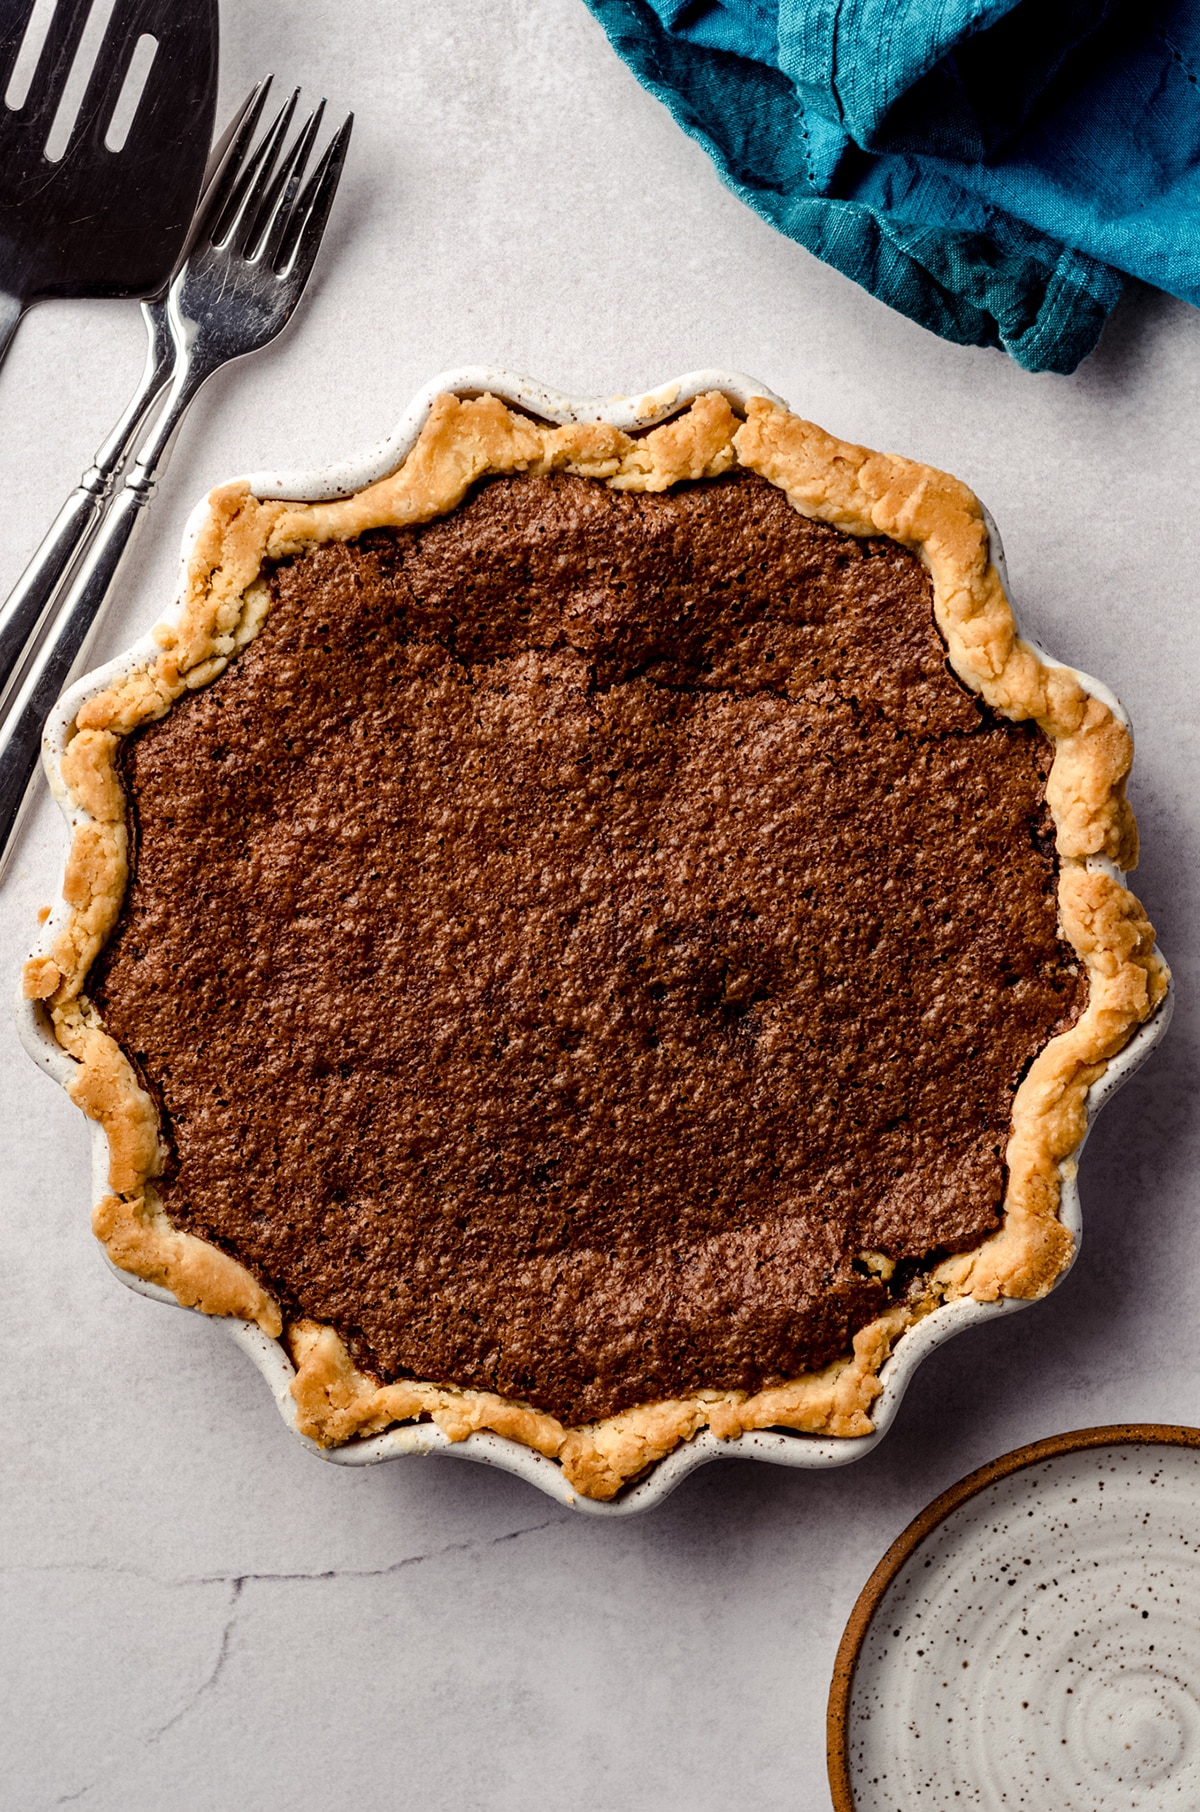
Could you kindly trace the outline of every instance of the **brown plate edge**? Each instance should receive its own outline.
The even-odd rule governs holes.
[[[886,1591],[908,1558],[945,1518],[981,1490],[1025,1468],[1066,1453],[1108,1446],[1151,1444],[1200,1448],[1200,1428],[1169,1424],[1111,1424],[1069,1431],[1022,1446],[990,1461],[949,1487],[921,1511],[892,1543],[863,1586],[848,1619],[835,1658],[827,1710],[827,1765],[834,1812],[856,1812],[849,1769],[848,1728],[850,1699],[859,1655],[869,1627]]]

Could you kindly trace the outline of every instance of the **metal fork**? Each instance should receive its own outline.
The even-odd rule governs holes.
[[[89,550],[50,631],[5,702],[0,738],[0,866],[8,852],[38,755],[42,727],[53,704],[82,660],[98,614],[110,593],[137,526],[165,468],[180,423],[202,385],[224,364],[266,346],[287,324],[308,282],[342,172],[354,116],[347,116],[306,181],[306,169],[321,122],[324,103],[308,118],[286,156],[279,156],[297,98],[294,94],[252,152],[211,197],[190,255],[171,287],[168,305],[175,360],[167,399]]]

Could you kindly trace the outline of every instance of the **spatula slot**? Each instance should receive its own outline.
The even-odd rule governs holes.
[[[35,0],[4,95],[4,104],[10,111],[19,111],[25,104],[50,30],[58,0]]]
[[[143,33],[136,41],[103,142],[108,151],[117,153],[124,147],[138,109],[158,48],[158,40],[149,33]]]
[[[50,162],[58,162],[66,153],[117,0],[92,0],[92,5],[71,66],[45,147],[45,155]]]

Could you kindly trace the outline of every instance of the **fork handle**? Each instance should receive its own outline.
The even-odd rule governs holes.
[[[93,531],[109,489],[93,488],[87,483],[88,473],[79,487],[71,493],[0,612],[0,697],[6,690],[62,580]]]
[[[150,493],[125,488],[111,507],[58,614],[53,629],[26,669],[0,732],[0,868],[19,820],[28,784],[38,762],[43,724],[83,651],[101,606],[110,592]]]
[[[0,363],[1,365],[24,312],[25,305],[19,298],[4,291],[0,291]]]
[[[114,480],[152,408],[168,382],[174,357],[164,304],[142,306],[149,340],[145,367],[137,391],[68,499],[0,610],[0,701],[27,655],[33,651],[34,640],[62,585],[91,538],[112,492]]]
[[[170,394],[125,482],[87,551],[50,630],[4,705],[4,720],[0,730],[0,872],[4,865],[20,819],[29,783],[38,763],[42,730],[51,709],[79,667],[96,620],[112,590],[133,537],[168,460],[182,418],[209,372],[192,365],[185,352],[179,359]]]

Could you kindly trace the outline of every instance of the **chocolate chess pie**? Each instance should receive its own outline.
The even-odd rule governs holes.
[[[61,922],[25,978],[78,1067],[70,1093],[107,1133],[112,1167],[93,1225],[115,1263],[211,1313],[251,1319],[289,1346],[300,1430],[326,1445],[428,1417],[455,1439],[489,1428],[557,1459],[578,1492],[605,1499],[705,1425],[721,1438],[768,1426],[848,1437],[868,1431],[880,1366],[904,1331],[949,1298],[1042,1295],[1068,1262],[1072,1240],[1057,1215],[1062,1169],[1081,1142],[1087,1089],[1162,997],[1167,983],[1144,912],[1118,878],[1137,854],[1124,788],[1132,742],[1112,707],[1018,639],[975,498],[943,473],[841,442],[762,397],[739,414],[715,391],[641,436],[601,422],[547,425],[490,397],[440,396],[400,469],[347,499],[304,505],[219,489],[190,551],[183,604],[149,656],[82,704],[60,770],[78,813]]]

